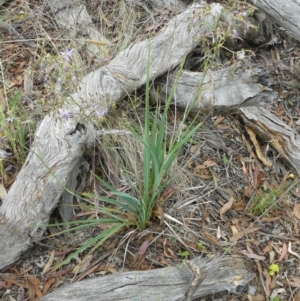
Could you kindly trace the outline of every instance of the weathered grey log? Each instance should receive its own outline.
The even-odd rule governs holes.
[[[245,62],[237,62],[231,66],[218,71],[198,72],[184,71],[186,70],[179,71],[179,76],[175,73],[164,76],[155,82],[155,88],[152,94],[157,95],[157,87],[162,101],[168,97],[177,80],[177,84],[172,98],[176,106],[186,109],[188,108],[194,111],[210,112],[213,108],[214,110],[231,111],[236,110],[241,107],[252,106],[266,106],[272,103],[277,94],[270,89],[266,88],[269,84],[269,77],[262,66],[257,65],[249,67]]]
[[[180,11],[184,10],[186,7],[186,5],[182,2],[184,1],[176,0],[149,0],[148,2],[154,7],[158,9],[170,9]]]
[[[36,132],[34,142],[22,169],[18,175],[0,209],[0,238],[1,242],[0,269],[5,269],[18,259],[32,246],[32,242],[42,236],[45,229],[42,225],[47,224],[50,214],[56,206],[73,171],[80,163],[85,147],[92,142],[95,136],[93,125],[89,121],[106,112],[112,103],[117,101],[131,91],[145,84],[147,65],[150,69],[150,80],[162,75],[182,62],[187,53],[194,49],[203,35],[211,32],[214,24],[222,12],[222,5],[212,4],[210,8],[210,15],[201,5],[190,8],[172,19],[162,31],[155,38],[132,45],[127,49],[119,54],[110,64],[95,71],[83,78],[79,91],[66,100],[65,104],[61,109],[46,116]]]
[[[293,37],[300,41],[300,0],[287,0],[283,1],[279,0],[249,0],[247,1],[264,11],[267,15],[271,16],[274,21],[280,25],[290,33],[291,33]]]
[[[189,287],[193,276],[190,270],[183,264],[178,266],[139,272],[138,271],[122,273],[95,278],[79,282],[60,288],[39,300],[42,301],[84,301],[89,300],[94,301],[103,300],[110,301],[133,300],[142,300],[155,301],[159,300],[170,301],[181,300]],[[241,258],[233,256],[226,256],[222,257],[218,257],[212,260],[208,260],[204,258],[197,258],[191,261],[193,265],[199,266],[201,271],[206,277],[194,294],[193,299],[206,295],[226,291],[236,294],[239,294],[245,291],[249,282],[254,278],[254,274],[247,270]]]
[[[264,108],[260,107],[251,107],[247,108],[241,108],[242,118],[246,125],[253,129],[253,130],[259,137],[265,141],[270,143],[274,148],[291,166],[295,168],[298,174],[300,175],[300,136],[295,130],[290,127],[279,118]]]

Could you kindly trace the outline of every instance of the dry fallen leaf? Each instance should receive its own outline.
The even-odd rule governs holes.
[[[249,300],[257,301],[265,301],[265,296],[261,294],[257,294],[253,296],[250,297],[252,298],[248,300],[251,301]]]
[[[224,220],[223,215],[231,208],[234,201],[234,198],[231,197],[228,202],[224,204],[220,210],[220,216],[222,220]]]
[[[300,286],[300,278],[298,277],[293,277],[288,279],[290,280],[288,281],[289,285],[293,286],[291,287],[295,287],[299,288]]]
[[[265,253],[263,254],[270,252],[271,251],[273,247],[272,242],[269,242],[267,246],[263,248],[262,253]]]
[[[206,160],[203,164],[196,166],[194,170],[196,171],[194,172],[197,172],[202,169],[205,169],[209,167],[215,166],[218,164],[215,161],[211,160]]]
[[[300,189],[298,188],[295,189],[291,191],[293,195],[299,198],[300,198]]]
[[[241,250],[240,253],[248,257],[249,258],[251,258],[257,260],[264,260],[267,259],[263,256],[258,255],[253,253],[250,253],[245,250]]]
[[[28,275],[28,297],[29,301],[35,301],[37,295],[38,299],[39,299],[43,297],[43,293],[41,291],[39,287],[40,283],[40,281],[38,278],[34,277],[31,276],[33,275]]]
[[[219,226],[217,228],[217,239],[220,239],[221,237],[221,230]]]
[[[83,273],[81,273],[79,277],[76,278],[76,281],[79,281],[86,277],[88,275],[92,273],[100,267],[100,264],[98,264],[92,267],[88,270]],[[107,273],[106,269],[105,272],[106,273]]]
[[[270,251],[269,252],[269,264],[273,263],[275,258],[275,252],[276,251],[272,250]]]
[[[108,272],[114,274],[118,272],[116,268],[112,266],[108,266],[107,269]]]
[[[53,262],[55,255],[55,250],[53,250],[50,252],[50,256],[48,261],[44,267],[42,273],[42,275],[46,273],[50,268]]]
[[[293,213],[295,216],[296,217],[299,219],[300,219],[300,203],[298,203],[294,206]]]
[[[246,126],[245,127],[245,128],[250,137],[251,140],[254,145],[256,152],[257,156],[264,165],[269,168],[272,167],[272,163],[265,157],[260,148],[260,146],[256,138],[256,134],[255,133],[250,127]]]
[[[139,247],[138,254],[141,255],[145,254],[147,249],[149,245],[149,240],[147,240],[149,239],[145,240],[141,246]]]
[[[219,115],[214,121],[214,125],[216,126],[217,125],[226,118],[222,115]]]
[[[260,219],[260,222],[263,223],[268,223],[279,220],[281,218],[279,217],[264,217]]]
[[[201,145],[202,144],[195,144],[197,145],[192,145],[190,148],[190,152],[193,154],[197,152],[199,149]]]
[[[141,245],[139,248],[138,252],[135,255],[131,262],[131,264],[134,269],[143,270],[148,269],[148,263],[146,262],[144,262],[146,257],[146,252],[150,242],[153,240],[153,236],[151,234]]]
[[[194,171],[193,175],[199,178],[204,179],[211,179],[213,178],[208,169],[201,169],[203,170],[198,170],[196,171],[198,172]]]
[[[4,281],[0,281],[0,289],[5,288],[3,289],[7,289],[7,283]]]
[[[93,254],[91,254],[86,257],[73,269],[72,273],[76,274],[81,273],[87,270],[89,267],[93,258]]]
[[[171,248],[169,243],[167,239],[164,239],[163,243],[164,255],[167,256],[165,257],[176,258],[176,256],[172,249]]]
[[[269,297],[271,293],[271,277],[269,272],[266,268],[264,269],[263,270],[265,277],[266,281],[265,284],[267,297]]]
[[[232,233],[234,235],[238,233],[238,230],[236,226],[234,225],[229,226],[231,227]]]
[[[278,260],[280,262],[281,260],[282,262],[285,257],[288,251],[287,244],[285,243],[283,243],[282,251],[280,256]]]
[[[53,277],[50,278],[43,283],[43,295],[45,296],[48,292],[52,285],[56,283],[57,278]]]
[[[24,284],[15,279],[11,278],[2,278],[1,280],[6,282],[6,284],[7,288],[11,288],[12,285],[15,285],[19,287],[23,287],[28,288],[27,285]],[[15,275],[12,276],[15,277]]]
[[[244,237],[247,234],[260,230],[260,227],[252,227],[254,228],[250,228],[243,231],[239,232],[231,237],[230,240],[230,242],[235,242],[240,239]]]

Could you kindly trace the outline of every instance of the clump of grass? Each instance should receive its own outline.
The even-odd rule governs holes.
[[[11,97],[5,96],[6,103],[4,107],[0,106],[0,139],[8,141],[8,147],[10,147],[18,166],[21,167],[24,162],[26,158],[27,153],[26,138],[28,132],[30,132],[30,127],[33,128],[34,126],[32,121],[27,118],[21,103],[20,102],[20,93],[16,91]],[[5,176],[2,173],[1,176]],[[2,144],[5,145],[5,143]]]
[[[269,209],[272,208],[276,208],[277,206],[278,199],[282,196],[284,190],[280,189],[269,189],[265,191],[260,190],[256,193],[252,200],[252,203],[250,208],[249,209],[252,213],[253,215],[257,216],[264,215],[268,215]]]
[[[147,75],[145,101],[145,118],[143,128],[135,128],[127,126],[127,130],[133,137],[136,142],[142,145],[142,167],[141,178],[137,181],[133,181],[128,174],[125,176],[129,187],[128,192],[120,191],[111,184],[103,180],[95,174],[95,177],[108,192],[110,197],[98,195],[93,193],[84,193],[82,196],[87,203],[93,206],[96,211],[97,218],[89,220],[74,221],[68,224],[73,227],[62,232],[67,232],[101,224],[105,224],[108,228],[103,231],[88,241],[75,252],[68,256],[62,263],[63,264],[68,262],[78,254],[91,247],[89,254],[100,246],[109,238],[120,231],[130,227],[135,227],[141,230],[145,229],[152,216],[155,207],[161,207],[164,200],[161,196],[163,192],[167,187],[171,179],[170,171],[183,145],[188,142],[197,131],[201,127],[202,123],[197,122],[197,118],[193,119],[186,128],[182,127],[177,130],[174,136],[166,138],[168,124],[167,120],[175,85],[166,102],[162,114],[160,112],[160,106],[157,102],[153,119],[150,118],[150,90],[149,67],[147,67]],[[101,202],[105,206],[95,206],[95,203],[100,204]],[[163,219],[163,212],[160,210],[161,219]],[[185,119],[188,115],[186,111]],[[133,148],[132,152],[137,151]]]

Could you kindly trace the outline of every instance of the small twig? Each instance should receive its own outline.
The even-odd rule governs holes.
[[[185,263],[186,265],[193,274],[193,276],[189,285],[186,292],[181,300],[182,301],[192,301],[192,298],[194,294],[204,280],[206,275],[206,273],[201,274],[201,271],[199,266],[197,265],[193,265],[190,261],[186,261]]]
[[[268,295],[267,290],[263,276],[263,274],[261,266],[258,260],[255,260],[255,262],[257,266],[261,282],[261,284],[263,288],[266,298],[266,300],[268,299]]]
[[[127,135],[131,134],[130,132],[126,130],[121,130],[115,129],[113,130],[101,130],[96,132],[97,134],[97,136],[110,135]]]
[[[293,251],[292,252],[291,240],[288,244],[288,252],[293,255],[299,259],[300,259],[300,256],[296,253]]]

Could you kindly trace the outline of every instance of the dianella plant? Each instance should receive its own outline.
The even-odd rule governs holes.
[[[138,143],[142,146],[142,158],[141,179],[137,181],[133,181],[128,172],[126,178],[129,187],[126,192],[116,188],[113,184],[95,175],[95,179],[107,192],[105,196],[93,193],[83,193],[82,196],[85,202],[93,206],[96,211],[95,218],[86,220],[73,221],[67,224],[72,226],[63,232],[77,230],[87,227],[102,225],[102,231],[83,245],[75,252],[68,256],[62,264],[69,262],[73,257],[89,248],[89,254],[99,247],[107,240],[114,235],[128,228],[135,228],[141,231],[146,228],[153,214],[155,207],[162,206],[162,200],[161,196],[170,183],[171,179],[170,171],[174,163],[177,159],[179,151],[189,141],[202,124],[197,116],[191,119],[190,123],[178,127],[171,136],[167,135],[168,119],[168,115],[176,84],[172,88],[169,95],[164,104],[164,109],[157,101],[154,107],[150,105],[150,63],[146,69],[147,74],[145,100],[145,111],[144,122],[137,127],[131,126],[125,126],[130,136]],[[180,124],[184,124],[188,115],[190,115],[186,111]],[[122,170],[126,175],[126,165],[122,165]],[[132,148],[131,152],[137,151]],[[181,67],[177,75],[179,76]],[[161,210],[159,214],[164,214]]]

